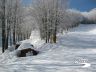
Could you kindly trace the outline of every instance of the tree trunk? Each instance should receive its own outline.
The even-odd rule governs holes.
[[[56,43],[57,38],[56,35],[56,31],[53,36],[53,43]]]
[[[3,10],[2,15],[2,53],[4,53],[5,49],[5,41],[6,33],[5,29],[6,25],[5,27],[6,24],[5,19],[5,0],[2,0],[2,12]]]
[[[17,44],[16,43],[15,38],[15,28],[13,31],[13,45]]]
[[[10,31],[10,46],[12,46],[12,41],[11,30]]]
[[[5,40],[5,50],[8,49],[8,35],[7,33]]]

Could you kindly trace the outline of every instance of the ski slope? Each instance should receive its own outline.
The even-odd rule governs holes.
[[[33,34],[31,35],[33,35],[31,39],[23,41],[24,42],[29,42],[35,45],[36,49],[41,51],[39,55],[35,56],[31,56],[23,58],[19,58],[15,56],[15,51],[13,52],[6,51],[5,53],[0,55],[0,72],[96,72],[96,25],[94,24],[91,25],[78,25],[80,26],[73,29],[72,29],[66,34],[58,34],[58,40],[56,44],[44,44],[44,42],[39,39],[37,39],[35,35],[35,38]],[[34,38],[34,42],[33,40]]]

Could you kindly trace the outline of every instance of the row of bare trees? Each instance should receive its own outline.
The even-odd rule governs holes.
[[[23,28],[27,26],[24,25],[23,27],[24,16],[25,18],[24,12],[23,14],[24,8],[22,4],[21,5],[21,0],[0,0],[0,21],[2,28],[1,26],[2,30],[2,52],[3,52],[7,49],[8,49],[9,44],[11,47],[11,45],[15,45],[16,43],[17,42],[25,39],[29,37],[29,33],[25,31],[28,31],[30,29],[27,29]]]
[[[57,36],[56,36],[59,29],[60,24],[62,23],[62,19],[64,18],[60,17],[64,14],[65,14],[65,11],[67,7],[67,0],[35,0],[33,3],[32,7],[34,8],[32,10],[33,16],[37,22],[39,30],[40,30],[40,35],[41,39],[44,39],[46,43],[52,42],[50,43],[56,43]]]
[[[32,9],[31,8],[32,12],[32,15],[35,19],[37,23],[39,31],[40,31],[40,35],[41,39],[45,40],[46,43],[56,43],[57,37],[57,33],[60,32],[66,31],[71,28],[78,26],[79,22],[80,24],[81,18],[81,14],[78,12],[74,10],[68,10],[68,0],[33,0]]]
[[[33,4],[28,7],[24,7],[24,5],[22,5],[21,0],[0,0],[0,22],[2,25],[2,52],[3,52],[7,49],[9,44],[11,45],[9,46],[17,44],[16,43],[16,42],[26,39],[28,39],[30,35],[32,30],[37,30],[41,33],[40,34],[41,39],[45,40],[46,43],[56,43],[57,39],[57,33],[60,32],[67,31],[67,30],[76,26],[77,26],[82,19],[81,17],[82,17],[80,13],[77,11],[72,10],[68,10],[68,0],[32,0]]]

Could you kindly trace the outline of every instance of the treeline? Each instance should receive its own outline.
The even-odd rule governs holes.
[[[0,0],[0,22],[2,29],[2,52],[3,52],[7,49],[9,45],[15,45],[16,43],[25,39],[28,39],[30,37],[31,31],[39,31],[40,33],[40,38],[43,40],[45,40],[45,43],[56,43],[57,41],[57,35],[58,33],[62,33],[67,31],[71,28],[76,27],[81,23],[86,21],[85,20],[88,22],[90,19],[93,23],[93,21],[96,21],[96,15],[95,17],[96,12],[95,12],[96,10],[93,10],[89,13],[91,14],[90,17],[85,15],[83,13],[73,9],[69,9],[68,2],[68,0],[32,0],[32,5],[30,5],[27,7],[26,7],[23,5],[21,0]],[[86,18],[88,18],[88,21],[87,20]],[[9,42],[11,43],[8,43]]]
[[[37,23],[36,23],[38,27],[37,26],[37,30],[41,31],[40,32],[40,35],[41,39],[45,40],[46,43],[56,43],[57,39],[57,33],[61,32],[62,33],[64,32],[62,31],[67,31],[71,28],[78,26],[79,22],[80,24],[81,19],[81,15],[77,10],[76,12],[73,10],[67,10],[68,8],[68,0],[33,0],[32,9],[31,8],[32,15],[35,19]]]
[[[83,12],[81,13],[83,16],[83,21],[80,23],[85,24],[96,24],[96,8],[92,9],[91,11],[87,12]]]
[[[25,16],[24,12],[25,8],[23,6],[21,2],[21,0],[0,0],[0,22],[2,30],[2,52],[3,52],[7,49],[8,49],[9,44],[11,47],[11,45],[15,45],[18,41],[25,40],[23,39],[29,38],[30,34],[29,36],[29,32],[26,32],[30,30],[27,28],[25,28],[26,23],[24,26],[23,22],[26,20],[24,20]]]
[[[69,16],[70,14],[73,15],[75,16],[70,16],[73,18],[73,22],[74,20],[76,24],[76,22],[79,24],[96,24],[96,8],[93,9],[88,12],[81,12],[77,10],[72,9],[68,9],[67,12],[68,13],[70,13]],[[73,17],[76,16],[75,18]],[[72,13],[73,13],[74,14],[72,14]],[[77,17],[77,18],[76,19],[76,17]],[[78,18],[79,18],[79,19],[78,20]]]

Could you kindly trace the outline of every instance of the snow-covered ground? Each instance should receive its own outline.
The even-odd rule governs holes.
[[[36,48],[41,51],[39,55],[35,56],[31,56],[23,58],[19,58],[15,56],[15,52],[10,52],[6,51],[5,53],[0,55],[0,72],[96,72],[96,25],[92,24],[93,25],[80,25],[79,27],[72,29],[69,33],[62,35],[59,34],[58,37],[58,42],[55,44],[43,44],[43,41],[40,41],[38,38],[37,42],[34,38],[32,38],[30,40],[26,40],[23,42],[30,42],[35,45]],[[36,39],[36,36],[35,37]],[[34,42],[33,40],[34,39]]]

